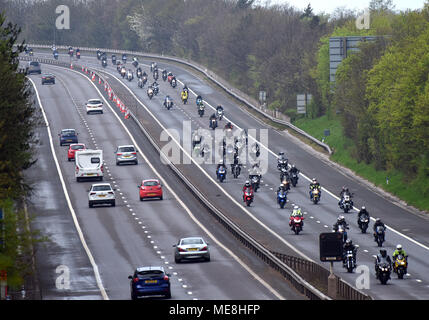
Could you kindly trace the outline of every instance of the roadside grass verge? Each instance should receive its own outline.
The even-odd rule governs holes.
[[[343,129],[339,117],[335,117],[329,120],[326,115],[315,119],[301,118],[296,120],[293,124],[321,141],[325,137],[325,142],[333,149],[333,153],[330,158],[334,161],[350,169],[358,175],[371,182],[381,188],[403,200],[408,204],[413,206],[421,210],[429,211],[429,198],[423,193],[429,183],[428,179],[421,175],[409,182],[406,182],[405,176],[400,172],[396,170],[376,170],[372,164],[365,164],[354,159],[351,155],[355,146],[352,141],[343,135]],[[324,131],[330,129],[330,136],[324,137]]]

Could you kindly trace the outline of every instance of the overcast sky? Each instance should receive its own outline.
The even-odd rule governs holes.
[[[362,11],[369,6],[369,0],[352,0],[354,1],[346,0],[271,0],[271,4],[282,4],[286,3],[299,9],[304,9],[310,3],[314,13],[321,13],[319,12],[331,13],[338,7],[345,7],[348,9],[357,9],[360,11]],[[417,9],[421,9],[426,1],[423,0],[392,0],[396,10]],[[261,1],[265,3],[265,0]]]

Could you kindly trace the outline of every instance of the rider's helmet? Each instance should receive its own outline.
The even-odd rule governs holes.
[[[295,205],[293,209],[296,210],[300,209],[299,208],[299,207]]]
[[[344,222],[345,220],[344,216],[342,215],[341,214],[338,218],[338,222]]]
[[[347,239],[346,241],[346,245],[352,245],[352,240],[351,239]]]
[[[249,180],[246,180],[245,182],[245,186],[248,187],[250,186],[250,184]]]
[[[317,183],[317,182],[316,178],[313,178],[312,181],[313,184]]]
[[[362,205],[361,210],[366,210],[366,208],[367,207],[363,206]]]
[[[337,218],[337,222],[341,222],[342,218],[341,220],[341,216],[340,216]]]
[[[396,247],[396,248],[398,251],[402,250],[402,245],[400,244],[399,243]]]
[[[376,218],[376,223],[380,223],[381,221],[381,219],[380,218]]]
[[[380,249],[380,253],[383,258],[385,258],[387,256],[387,252],[386,249]]]
[[[223,159],[221,159],[220,161],[219,159],[219,164],[223,164]]]
[[[294,165],[293,163],[292,168],[296,168],[295,163]]]
[[[283,183],[281,183],[279,187],[282,188],[284,188],[285,187]]]

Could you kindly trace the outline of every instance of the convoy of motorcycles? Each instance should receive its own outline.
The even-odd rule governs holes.
[[[288,201],[288,193],[291,189],[291,185],[296,188],[299,178],[299,170],[288,164],[288,159],[284,157],[284,153],[280,153],[277,162],[277,168],[279,172],[281,187],[276,193],[276,199],[280,209],[284,209]],[[390,277],[392,271],[397,274],[398,279],[403,279],[407,272],[408,263],[407,258],[399,254],[392,263],[376,260],[375,268],[377,278],[382,284],[386,284]],[[343,267],[351,274],[356,267],[356,251],[359,246],[347,247],[348,241],[347,229],[350,227],[345,223],[337,223],[332,230],[341,234],[345,248],[343,254]],[[243,188],[243,201],[249,208],[254,200],[254,192],[257,192],[260,186],[262,176],[258,174],[250,174],[246,185],[250,186]],[[133,70],[124,68],[128,57],[123,53],[122,58],[122,64],[112,54],[112,64],[117,66],[117,70],[121,76],[129,81],[134,79]],[[159,93],[159,86],[157,82],[159,74],[157,64],[152,61],[150,68],[154,81],[147,89],[147,94],[150,100]],[[304,216],[295,214],[296,206],[289,219],[289,227],[297,236],[303,229]],[[148,76],[139,65],[138,61],[135,57],[132,63],[136,70],[138,88],[143,88],[148,80]],[[352,210],[354,205],[352,199],[353,194],[346,192],[342,196],[338,204],[340,209],[346,213]],[[238,163],[238,149],[235,145],[231,152],[235,160],[231,165],[231,172],[234,179],[240,177],[242,164]],[[374,240],[380,248],[385,240],[385,225],[375,225],[374,230]],[[358,227],[364,235],[369,227],[370,216],[366,212],[359,215],[357,221]],[[218,126],[218,121],[222,120],[224,112],[222,107],[218,107],[210,120],[209,127],[215,130]],[[177,85],[177,78],[170,72],[163,70],[161,74],[163,82],[168,81],[174,89]],[[216,171],[217,180],[221,183],[225,181],[227,174],[227,169],[225,165],[219,165]],[[320,201],[321,191],[320,187],[310,189],[310,199],[315,205]],[[198,115],[203,118],[205,109],[202,97],[198,96],[196,100]],[[101,62],[103,67],[107,67],[107,54],[97,50],[97,57]],[[181,94],[181,99],[183,104],[187,103],[189,91],[186,85]],[[173,100],[167,95],[163,104],[166,109],[170,110],[173,106]],[[250,146],[255,158],[260,157],[259,146],[257,143]],[[203,148],[202,144],[196,144],[194,149],[199,148],[198,154],[202,155]],[[58,59],[58,51],[53,49],[54,58]],[[70,47],[68,53],[72,58],[74,50]],[[81,54],[77,48],[75,56],[79,59]],[[224,156],[228,153],[224,144]]]

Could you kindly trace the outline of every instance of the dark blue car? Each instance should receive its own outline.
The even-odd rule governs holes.
[[[67,145],[75,143],[78,143],[77,133],[76,133],[75,129],[63,129],[59,135],[60,139],[60,146]]]
[[[151,266],[149,267],[138,267],[135,271],[133,275],[128,277],[130,279],[131,299],[135,300],[140,297],[147,296],[163,296],[168,299],[171,298],[170,282],[169,278],[169,274],[165,273],[163,266]]]

